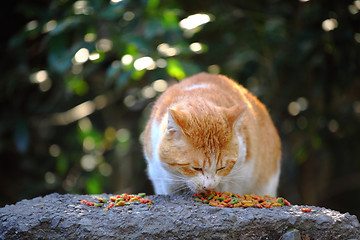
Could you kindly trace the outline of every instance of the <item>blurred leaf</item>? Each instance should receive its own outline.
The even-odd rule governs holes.
[[[111,20],[115,20],[120,18],[121,16],[122,18],[122,14],[124,11],[124,2],[126,1],[123,1],[113,5],[110,5],[109,3],[108,7],[103,10],[98,13],[100,14],[98,14],[101,19]]]
[[[179,24],[179,20],[175,11],[173,10],[165,10],[163,14],[163,23],[164,27],[168,30],[174,29],[178,29],[180,30]]]
[[[137,51],[141,53],[146,54],[148,53],[149,49],[151,49],[148,42],[141,36],[134,35],[134,33],[130,33],[132,34],[127,34],[123,35],[123,39],[127,42],[132,43],[130,44],[136,46]],[[131,50],[134,50],[133,46],[132,48],[131,46]]]
[[[143,77],[146,72],[145,68],[144,70],[137,71],[133,71],[131,75],[132,79],[137,80],[138,80],[142,77]]]
[[[90,178],[86,179],[86,192],[89,194],[98,194],[102,193],[102,186],[100,177],[98,177],[98,175],[93,174]]]
[[[58,72],[62,73],[68,69],[72,66],[72,62],[71,62],[73,55],[74,57],[74,52],[70,50],[67,49],[68,37],[68,36],[64,34],[65,35],[60,35],[52,38],[50,41],[49,45],[49,50],[48,59],[50,67],[49,68]]]
[[[88,91],[89,87],[86,81],[81,77],[73,75],[71,75],[71,76],[67,78],[67,80],[66,84],[68,89],[69,89],[76,94],[80,96],[81,96],[85,95]]]
[[[173,58],[169,59],[168,60],[166,69],[168,73],[171,77],[174,77],[180,80],[186,77],[186,75],[185,71],[184,71],[182,66],[179,61]]]
[[[158,8],[158,7],[160,0],[148,0],[147,3],[147,10],[157,10]]]
[[[145,37],[148,38],[152,38],[158,35],[160,35],[164,33],[164,30],[162,25],[160,21],[156,19],[154,19],[149,21],[148,21],[145,28]]]
[[[120,87],[124,85],[130,81],[131,80],[131,76],[133,75],[134,70],[131,70],[127,71],[123,71],[117,79],[116,84],[119,88]]]
[[[138,49],[136,45],[130,42],[126,47],[125,53],[128,54],[133,55],[131,56],[135,56],[139,54]]]
[[[56,170],[58,174],[64,176],[68,170],[68,163],[69,165],[68,161],[65,156],[60,155],[57,159],[56,164]]]
[[[67,31],[71,30],[72,28],[76,28],[82,21],[81,16],[70,16],[61,21],[58,22],[56,26],[53,30],[48,33],[51,35],[57,35],[62,34]]]

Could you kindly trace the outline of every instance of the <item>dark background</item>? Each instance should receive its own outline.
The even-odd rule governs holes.
[[[164,81],[169,85],[185,77],[201,71],[224,74],[237,80],[255,94],[268,107],[283,142],[283,166],[279,193],[294,204],[318,205],[360,216],[358,204],[360,200],[360,15],[360,2],[319,0],[301,1],[274,0],[258,1],[245,1],[151,0],[147,1],[125,0],[116,3],[98,0],[81,1],[59,0],[27,1],[10,1],[1,11],[0,120],[0,207],[24,199],[55,192],[63,193],[142,192],[152,193],[152,187],[145,174],[146,167],[139,138],[148,117],[151,104],[161,92]],[[180,20],[197,13],[207,14],[212,21],[191,30],[182,29],[179,25]],[[149,57],[157,63],[148,69],[134,69],[134,62],[143,57]],[[75,60],[80,48],[85,54],[84,60]],[[124,55],[133,60],[130,64],[123,60]],[[97,57],[88,59],[88,53]]]

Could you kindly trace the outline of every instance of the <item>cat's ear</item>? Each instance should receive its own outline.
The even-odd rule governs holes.
[[[242,117],[248,106],[246,103],[242,103],[244,104],[236,105],[235,105],[229,108],[225,109],[225,113],[228,119],[229,124],[233,127],[235,125],[239,122]]]
[[[177,110],[173,109],[169,108],[171,109],[168,109],[168,121],[166,131],[170,136],[172,136],[176,133],[181,133],[182,130],[180,126],[181,122],[181,115]]]

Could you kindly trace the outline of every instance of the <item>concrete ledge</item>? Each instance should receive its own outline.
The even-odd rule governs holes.
[[[96,201],[99,196],[109,198],[109,194],[93,195],[72,195],[68,194],[62,195],[55,193],[49,195],[28,200],[23,200],[13,205],[8,205],[0,209],[0,217],[1,221],[0,234],[0,239],[137,239],[281,239],[360,239],[360,225],[358,219],[354,216],[323,208],[310,206],[312,210],[309,214],[299,210],[305,206],[295,206],[268,209],[248,208],[218,208],[196,202],[189,194],[165,196],[161,195],[148,196],[154,203],[150,209],[146,204],[142,204],[112,208],[108,211],[98,207],[91,207],[79,203],[83,199]]]

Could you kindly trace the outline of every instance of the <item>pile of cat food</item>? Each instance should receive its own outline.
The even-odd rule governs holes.
[[[228,207],[232,208],[241,207],[248,207],[267,208],[287,206],[291,205],[287,200],[281,197],[273,197],[269,195],[259,196],[261,195],[256,195],[252,194],[248,195],[247,194],[243,195],[227,192],[217,192],[213,190],[207,190],[201,193],[196,193],[193,195],[196,201],[211,205],[217,207]]]
[[[148,204],[149,208],[152,204],[152,201],[147,198],[143,198],[147,195],[144,193],[139,193],[135,195],[124,193],[123,194],[114,196],[111,196],[108,200],[104,198],[99,197],[97,202],[96,203],[89,201],[85,200],[81,200],[80,203],[83,203],[89,206],[102,207],[107,204],[106,208],[104,210],[106,211],[113,207],[118,207],[122,206],[129,205],[132,203],[137,204]]]

